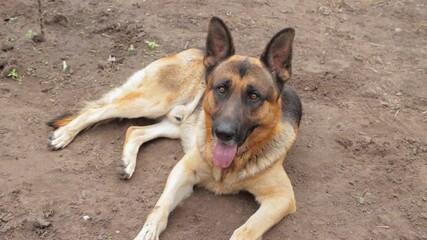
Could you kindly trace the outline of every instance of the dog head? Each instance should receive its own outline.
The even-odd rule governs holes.
[[[281,117],[281,92],[285,83],[291,75],[292,46],[295,33],[294,29],[287,28],[279,32],[270,40],[260,58],[256,58],[236,55],[231,34],[222,20],[214,16],[209,24],[204,63],[207,70],[206,78],[207,86],[203,106],[206,117],[206,127],[207,141],[212,143],[212,149],[213,161],[216,166],[223,168],[229,167],[236,156],[238,148],[244,145],[248,149],[256,149],[261,147],[276,133]]]

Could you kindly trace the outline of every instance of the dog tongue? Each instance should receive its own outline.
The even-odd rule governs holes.
[[[237,150],[237,144],[230,146],[223,143],[215,143],[214,147],[213,148],[213,161],[215,165],[222,168],[226,168],[230,166],[236,154]]]

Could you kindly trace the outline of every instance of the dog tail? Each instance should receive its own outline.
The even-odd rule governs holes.
[[[54,118],[46,123],[49,126],[54,128],[55,129],[62,127],[66,125],[78,116],[71,113],[64,113],[66,114],[62,114]]]

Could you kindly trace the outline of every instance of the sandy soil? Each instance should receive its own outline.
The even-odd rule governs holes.
[[[392,1],[383,0],[359,1],[342,0],[298,1],[294,0],[216,1],[185,0],[179,1],[86,1],[42,0],[46,35],[45,42],[35,43],[29,39],[33,32],[39,32],[37,1],[6,0],[0,2],[0,215],[0,239],[130,239],[135,236],[161,192],[169,172],[183,154],[178,141],[162,139],[151,142],[141,147],[136,171],[131,181],[121,181],[115,174],[115,162],[120,156],[125,131],[129,125],[146,124],[145,120],[124,120],[98,126],[82,133],[64,150],[51,152],[46,145],[49,128],[43,123],[59,113],[79,108],[84,101],[96,99],[110,89],[123,83],[130,74],[156,59],[190,47],[203,47],[209,18],[213,15],[221,16],[232,30],[238,53],[257,56],[276,31],[288,26],[295,27],[297,32],[294,56],[294,76],[290,83],[302,96],[304,113],[299,139],[287,159],[285,167],[293,183],[299,210],[282,221],[265,235],[265,239],[427,239],[427,2],[422,0]],[[226,239],[258,208],[251,195],[217,196],[197,188],[194,194],[174,211],[162,239]],[[144,40],[155,40],[160,46],[150,50]],[[20,75],[14,80],[10,74],[13,69]],[[107,61],[111,54],[117,58],[112,64]],[[63,72],[64,60],[68,68]]]

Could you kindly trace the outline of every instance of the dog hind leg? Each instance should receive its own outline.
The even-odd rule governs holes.
[[[156,138],[163,137],[174,139],[180,138],[180,129],[178,125],[169,121],[169,120],[165,118],[160,122],[152,125],[139,127],[140,126],[132,126],[128,128],[126,135],[123,151],[122,158],[118,160],[116,170],[117,175],[122,179],[129,179],[132,175],[135,169],[136,163],[137,155],[139,148],[143,143],[147,142]]]
[[[193,112],[199,103],[204,94],[204,88],[203,88],[198,91],[198,92],[192,101],[184,105],[180,105],[176,106],[170,110],[166,116],[169,120],[175,123],[180,123],[186,120]]]
[[[99,100],[94,102],[90,102],[85,108],[75,115],[66,115],[52,120],[47,124],[57,129],[50,134],[48,144],[53,150],[61,149],[68,145],[75,137],[79,132],[89,127],[97,122],[113,118],[135,118],[139,117],[156,118],[163,116],[170,110],[172,102],[168,102],[167,97],[160,94],[154,95],[142,87],[140,87],[145,77],[144,70],[140,70],[130,77],[128,81],[123,85],[113,90],[105,95]]]

